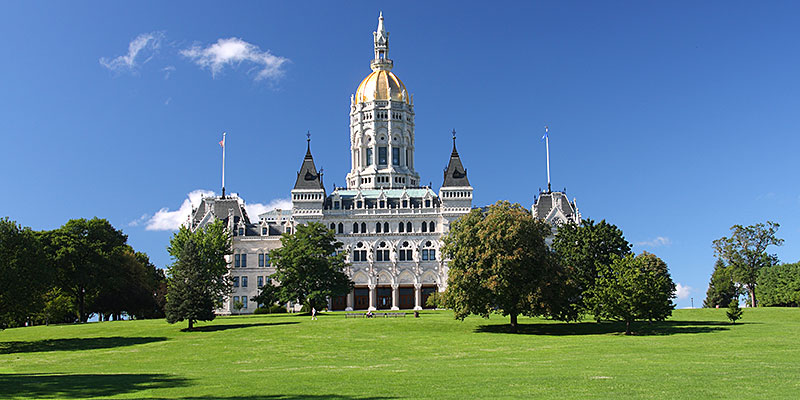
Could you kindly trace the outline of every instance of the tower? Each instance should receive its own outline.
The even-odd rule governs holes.
[[[360,83],[355,94],[351,98],[350,122],[351,158],[351,170],[346,177],[347,189],[410,188],[419,186],[420,177],[414,168],[414,119],[413,98],[408,92],[402,81],[392,72],[393,61],[388,58],[389,46],[389,34],[385,29],[382,13],[379,18],[377,31],[373,32],[374,42],[374,57],[370,64],[372,72]]]
[[[297,175],[295,186],[291,192],[293,209],[293,216],[297,224],[305,223],[311,220],[319,220],[323,215],[323,204],[325,200],[325,192],[322,179],[322,172],[316,169],[310,149],[310,133],[307,136],[307,151],[300,169]]]
[[[444,222],[449,226],[450,222],[467,213],[471,210],[473,189],[470,184],[468,179],[466,170],[463,166],[456,147],[456,132],[454,128],[453,133],[453,148],[448,165],[445,169],[443,183],[440,189],[439,197],[442,203],[442,213]]]

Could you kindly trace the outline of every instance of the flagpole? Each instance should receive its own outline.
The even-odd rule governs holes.
[[[546,144],[547,166],[547,172],[548,188],[548,192],[552,191],[551,190],[550,168],[549,151],[549,141],[548,128],[549,127],[545,126],[545,138]]]
[[[225,198],[225,150],[226,132],[223,132],[223,138],[221,143],[222,145],[222,198]]]

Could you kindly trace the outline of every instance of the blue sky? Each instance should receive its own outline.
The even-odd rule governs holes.
[[[730,225],[777,220],[785,245],[771,249],[785,263],[800,260],[800,188],[797,180],[800,121],[800,27],[796,2],[520,2],[414,2],[377,4],[373,2],[238,2],[233,4],[181,2],[4,2],[0,14],[0,55],[0,125],[4,154],[0,159],[0,213],[35,229],[54,229],[71,218],[99,216],[125,231],[132,245],[163,267],[170,261],[165,249],[172,231],[151,229],[173,225],[189,192],[220,190],[220,135],[228,131],[226,186],[258,209],[287,200],[305,150],[305,132],[310,129],[315,162],[324,169],[326,186],[342,185],[349,168],[348,108],[350,96],[368,72],[378,11],[384,11],[394,69],[415,97],[417,171],[438,189],[450,150],[450,131],[457,128],[459,150],[475,190],[475,206],[506,199],[529,206],[540,187],[546,186],[543,126],[550,125],[552,184],[576,199],[585,218],[606,219],[620,227],[637,252],[647,250],[665,259],[682,290],[678,306],[701,305],[713,265],[712,240],[728,234]]]

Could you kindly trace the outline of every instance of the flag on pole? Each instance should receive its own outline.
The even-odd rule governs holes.
[[[545,133],[542,137],[542,140],[546,140],[544,139],[548,138],[548,128],[549,127],[545,126]]]
[[[224,148],[225,144],[225,133],[223,133],[223,138],[219,143],[220,146]]]

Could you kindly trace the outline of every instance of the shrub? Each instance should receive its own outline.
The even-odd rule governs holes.
[[[285,313],[287,312],[285,307],[281,305],[277,304],[275,304],[268,306],[264,306],[257,308],[254,312],[254,314],[272,314]]]

